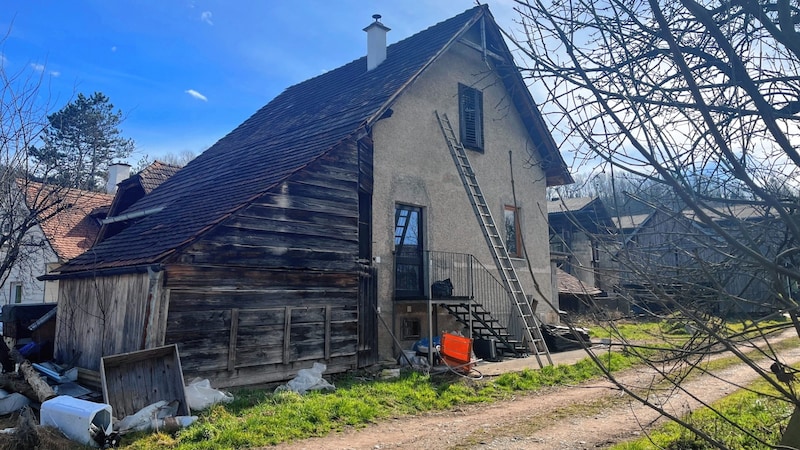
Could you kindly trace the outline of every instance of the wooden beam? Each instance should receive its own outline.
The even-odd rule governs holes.
[[[239,310],[240,309],[236,308],[231,309],[230,328],[229,352],[228,355],[228,371],[232,371],[235,369],[236,357],[236,346],[238,331],[238,322]]]
[[[290,361],[290,349],[291,327],[291,317],[292,307],[286,307],[285,310],[284,323],[283,356],[283,363],[287,365]]]
[[[482,53],[486,52],[486,55],[498,61],[505,63],[506,59],[502,56],[488,49],[488,48],[484,49],[479,45],[465,38],[461,38],[459,42],[473,49]]]
[[[330,359],[331,349],[331,327],[332,313],[330,305],[325,305],[325,322],[324,345],[324,357],[326,360]]]

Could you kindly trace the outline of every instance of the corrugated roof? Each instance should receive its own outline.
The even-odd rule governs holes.
[[[92,192],[75,189],[61,191],[61,187],[55,195],[58,201],[52,203],[51,207],[43,207],[43,189],[54,189],[40,183],[32,182],[27,182],[26,191],[26,201],[29,206],[34,205],[39,210],[39,224],[45,236],[56,254],[61,261],[69,260],[78,256],[86,251],[94,242],[101,225],[96,218],[104,216],[114,197],[106,193]],[[54,213],[56,208],[61,208],[66,205],[70,205],[62,210]]]
[[[622,215],[617,217],[613,217],[614,222],[617,227],[622,230],[631,230],[636,228],[644,222],[652,213],[645,213],[647,214],[626,215]]]
[[[578,198],[568,198],[547,201],[548,213],[569,212],[578,212],[597,199],[597,197],[582,197]]]
[[[485,5],[476,7],[388,47],[386,60],[375,69],[366,71],[366,56],[289,88],[125,212],[132,212],[164,208],[95,246],[91,258],[80,258],[63,268],[64,272],[127,266],[161,261],[175,250],[189,243],[231,214],[345,140],[352,138],[357,132],[377,119],[403,89],[456,38],[484,15],[494,22]],[[557,173],[569,178],[566,166],[554,145],[550,145],[548,161]],[[530,128],[542,127],[544,122],[537,116],[540,123],[530,124]],[[525,85],[514,67],[520,84]],[[506,47],[497,33],[499,44]]]

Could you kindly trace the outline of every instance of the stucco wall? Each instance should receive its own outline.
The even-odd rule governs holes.
[[[40,227],[38,225],[31,228],[26,234],[25,240],[30,242],[41,243],[39,247],[23,249],[19,258],[9,271],[8,276],[0,286],[0,306],[13,302],[12,295],[13,286],[17,283],[22,283],[22,303],[31,303],[54,302],[57,297],[57,283],[54,288],[49,281],[45,290],[45,283],[35,278],[45,274],[47,263],[57,261],[57,257],[47,242]]]
[[[496,223],[502,229],[504,204],[513,205],[509,150],[512,155],[517,204],[520,208],[521,229],[541,293],[536,293],[525,260],[516,261],[519,276],[528,294],[538,301],[540,315],[547,323],[558,320],[540,296],[552,299],[544,175],[531,152],[532,142],[502,83],[481,58],[481,53],[457,43],[422,75],[392,106],[393,116],[377,123],[374,128],[373,257],[379,257],[379,303],[383,317],[390,323],[408,310],[407,305],[396,304],[393,299],[393,242],[395,204],[402,203],[422,207],[425,250],[474,254],[487,267],[494,267],[494,262],[433,112],[446,113],[457,132],[459,115],[458,106],[458,83],[483,90],[485,153],[467,152]],[[382,327],[379,331],[381,356],[391,356],[392,338]],[[427,335],[427,321],[423,321],[423,335]]]

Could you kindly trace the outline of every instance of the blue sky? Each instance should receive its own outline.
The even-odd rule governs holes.
[[[474,0],[298,0],[292,1],[160,0],[40,0],[5,0],[0,16],[0,32],[9,32],[0,49],[6,71],[32,70],[43,73],[42,99],[47,99],[52,112],[62,107],[79,93],[103,92],[126,117],[121,127],[125,136],[135,140],[138,150],[128,161],[134,165],[145,153],[152,158],[167,153],[177,154],[186,150],[199,154],[259,109],[287,87],[361,57],[366,51],[366,33],[361,30],[371,22],[372,13],[382,14],[382,22],[391,29],[387,38],[391,44],[474,6]],[[486,1],[500,26],[513,29],[513,0]]]

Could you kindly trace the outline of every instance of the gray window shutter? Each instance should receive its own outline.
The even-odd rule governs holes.
[[[482,91],[460,84],[459,85],[459,102],[460,124],[460,135],[462,144],[466,148],[483,151],[483,108]]]

